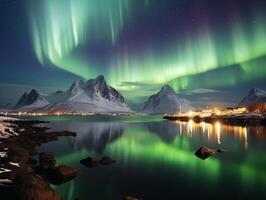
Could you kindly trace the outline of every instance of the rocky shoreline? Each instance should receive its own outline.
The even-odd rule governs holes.
[[[38,199],[39,200],[60,200],[62,199],[58,193],[49,185],[51,184],[58,185],[71,180],[77,176],[79,172],[78,170],[68,166],[61,165],[57,165],[55,158],[52,152],[38,152],[37,147],[45,143],[58,140],[59,137],[75,137],[76,133],[68,131],[47,132],[48,128],[41,126],[35,126],[39,124],[47,123],[48,122],[38,121],[6,120],[2,122],[8,124],[10,129],[6,129],[7,132],[11,130],[16,133],[16,135],[0,139],[0,193],[1,199],[18,200]]]

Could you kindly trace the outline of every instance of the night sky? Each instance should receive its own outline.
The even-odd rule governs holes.
[[[225,0],[221,1],[205,0],[63,0],[0,0],[0,64],[1,68],[0,85],[0,104],[4,104],[13,99],[12,93],[20,94],[24,88],[28,89],[34,87],[46,92],[58,89],[66,89],[74,80],[93,78],[100,74],[104,75],[108,83],[122,92],[129,101],[140,101],[156,91],[164,84],[170,84],[178,94],[198,103],[206,102],[210,103],[214,101],[221,102],[225,101],[234,103],[252,87],[266,88],[266,1],[260,0]]]

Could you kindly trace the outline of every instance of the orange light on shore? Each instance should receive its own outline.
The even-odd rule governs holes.
[[[187,112],[182,113],[178,112],[174,115],[181,116],[186,116],[190,118],[192,118],[196,116],[204,117],[208,117],[212,115],[220,116],[221,115],[228,115],[243,114],[247,113],[247,109],[244,107],[237,107],[235,108],[228,108],[221,110],[219,108],[209,109],[197,110],[193,111],[191,110]]]
[[[189,111],[187,114],[187,116],[192,117],[194,113],[192,112],[194,111]]]
[[[220,112],[222,111],[217,108],[214,109],[214,114],[219,115],[221,115],[222,112]]]
[[[55,115],[59,116],[63,114],[64,113],[58,112],[56,112]]]

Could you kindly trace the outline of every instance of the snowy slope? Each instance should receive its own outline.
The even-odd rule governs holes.
[[[29,93],[24,93],[16,104],[15,109],[17,111],[31,111],[54,112],[69,112],[73,113],[77,112],[82,113],[101,113],[118,112],[125,113],[131,112],[130,108],[126,104],[123,96],[116,90],[110,86],[108,86],[105,80],[103,74],[94,79],[91,79],[86,82],[82,80],[75,81],[68,90],[64,91],[58,91],[48,95],[44,95],[40,93],[34,89]]]
[[[239,104],[239,106],[247,106],[252,104],[261,103],[266,103],[266,91],[256,88],[252,88],[249,92],[247,96],[242,99]]]
[[[22,95],[15,107],[17,111],[29,111],[41,108],[49,104],[49,103],[44,96],[39,93],[39,92],[34,89],[32,89],[30,93],[26,93],[26,92]]]
[[[180,98],[177,97],[174,91],[169,85],[164,85],[158,93],[153,95],[149,97],[148,101],[145,104],[143,110],[144,113],[153,114],[157,114],[174,113],[178,111],[183,111],[181,112],[187,111],[193,109],[193,108],[188,100]]]
[[[8,138],[8,137],[17,135],[17,134],[14,130],[14,129],[10,123],[6,122],[3,122],[7,120],[7,121],[18,120],[15,118],[5,117],[1,117],[0,115],[0,139],[4,138]],[[0,158],[3,153],[4,152],[0,152]]]
[[[109,112],[131,112],[131,111],[125,102],[123,96],[116,90],[110,86],[108,86],[102,74],[95,79],[91,79],[85,82],[81,80],[75,81],[67,91],[54,93],[48,96],[47,97],[51,104],[44,107],[42,110],[46,112],[55,112],[59,111],[64,112],[79,112],[84,113],[93,112],[97,113],[102,112],[100,113]]]

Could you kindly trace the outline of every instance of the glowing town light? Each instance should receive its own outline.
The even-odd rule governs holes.
[[[221,131],[221,123],[220,122],[216,122],[215,125],[215,131],[217,135],[217,143],[220,144],[221,144],[221,137],[220,139],[221,135],[220,137]]]

